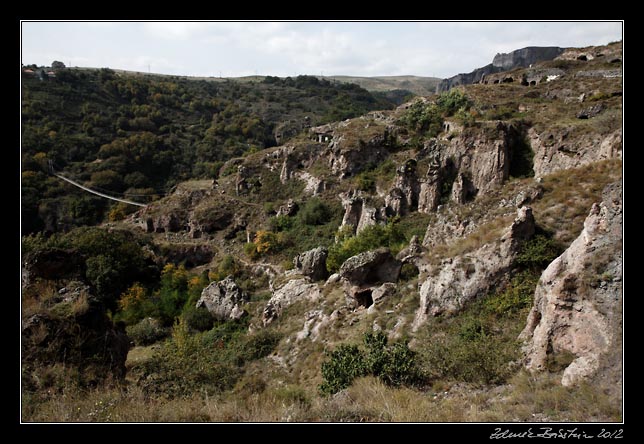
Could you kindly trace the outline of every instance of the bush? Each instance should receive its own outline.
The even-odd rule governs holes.
[[[322,225],[329,221],[332,215],[328,206],[317,197],[313,197],[307,201],[298,213],[298,217],[301,222],[306,225]]]
[[[164,338],[168,335],[168,331],[161,326],[158,321],[148,317],[142,320],[137,324],[126,327],[126,333],[134,342],[138,346],[147,345],[152,344]]]
[[[541,233],[536,235],[531,239],[524,243],[516,259],[516,264],[525,268],[537,271],[543,270],[556,258],[562,253],[563,249],[555,240]]]
[[[463,112],[469,109],[472,103],[462,90],[455,88],[444,93],[440,94],[436,100],[436,104],[441,112],[446,116],[451,116],[462,110]]]
[[[342,344],[334,351],[329,354],[329,360],[322,363],[321,370],[324,381],[319,388],[322,394],[333,394],[348,387],[354,379],[367,374],[367,369],[363,352],[355,345],[348,345]]]
[[[214,319],[208,310],[204,308],[197,308],[191,305],[183,309],[182,316],[189,330],[200,332],[210,330],[214,324]]]
[[[276,216],[269,219],[269,224],[271,231],[278,232],[287,231],[293,227],[294,219],[286,215],[279,215],[281,216]]]
[[[280,335],[274,332],[266,330],[262,330],[246,337],[243,346],[243,351],[242,355],[244,360],[255,360],[269,355],[275,348],[280,339]]]
[[[396,343],[388,346],[386,334],[379,332],[374,333],[365,333],[363,340],[366,349],[366,353],[354,345],[342,345],[336,350],[330,353],[330,359],[322,364],[322,375],[325,381],[319,388],[322,394],[333,394],[349,386],[353,380],[361,376],[372,375],[377,377],[385,383],[394,386],[415,384],[423,379],[417,364],[416,353],[408,348],[407,343]]]
[[[424,133],[429,137],[436,137],[442,130],[443,120],[439,108],[433,103],[426,104],[419,100],[411,105],[407,111],[401,118],[399,123],[409,128],[417,133]]]
[[[344,229],[338,232],[338,242],[330,247],[327,262],[327,268],[330,273],[335,273],[346,260],[351,257],[363,252],[376,249],[380,247],[388,247],[394,252],[401,249],[406,241],[404,236],[397,226],[397,221],[395,220],[385,226],[379,225],[368,226],[358,234],[354,236],[349,235]]]
[[[427,375],[432,378],[447,379],[472,383],[489,384],[496,384],[504,382],[513,372],[509,363],[519,358],[519,348],[515,341],[510,341],[504,336],[491,334],[489,329],[477,319],[469,318],[459,324],[445,335],[438,335],[428,342],[427,348],[423,352]]]
[[[484,299],[483,304],[486,311],[498,316],[505,316],[514,314],[530,307],[533,303],[535,290],[540,274],[534,271],[526,270],[514,276],[509,284],[504,291]]]

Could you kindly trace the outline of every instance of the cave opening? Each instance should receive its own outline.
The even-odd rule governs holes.
[[[359,307],[361,306],[367,308],[373,305],[372,290],[370,289],[366,289],[357,292],[353,295]]]

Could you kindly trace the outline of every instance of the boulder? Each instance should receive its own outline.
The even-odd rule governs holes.
[[[402,263],[394,258],[391,254],[390,250],[386,248],[381,248],[361,253],[346,260],[341,266],[339,272],[340,277],[352,284],[360,286],[366,284],[371,284],[389,282],[397,282],[402,265]]]
[[[300,300],[316,300],[320,298],[321,294],[320,290],[317,284],[311,282],[310,278],[303,278],[301,279],[295,279],[288,281],[285,285],[274,291],[263,312],[263,325],[265,326],[281,315],[284,309],[294,303]]]
[[[622,341],[623,327],[622,312],[623,290],[622,286],[623,246],[622,185],[618,182],[605,187],[601,204],[594,204],[585,222],[583,231],[564,253],[552,262],[542,274],[535,291],[534,304],[528,316],[527,324],[520,337],[525,343],[525,366],[532,371],[546,371],[549,356],[565,352],[572,354],[575,358],[563,372],[562,384],[568,386],[585,379],[597,379],[609,390],[620,396],[622,383]]]
[[[309,277],[314,280],[325,280],[328,276],[328,272],[326,266],[326,261],[328,254],[328,249],[324,247],[319,247],[300,254],[295,257],[293,261],[295,267],[299,270],[302,275]]]
[[[91,295],[87,295],[86,303],[76,304],[73,293],[76,290],[69,290],[72,294],[50,307],[23,319],[21,327],[21,342],[23,383],[28,387],[41,385],[41,377],[48,367],[59,363],[69,371],[73,369],[78,370],[78,381],[83,384],[95,385],[107,378],[123,379],[126,372],[125,363],[130,345],[130,341],[121,323],[113,324],[106,313],[104,305],[100,303]]]
[[[237,319],[244,315],[241,305],[249,301],[248,295],[241,290],[230,276],[223,280],[209,284],[202,292],[201,296],[196,305],[197,308],[204,307],[210,312],[213,317],[219,320]]]

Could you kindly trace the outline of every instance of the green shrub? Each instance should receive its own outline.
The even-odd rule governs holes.
[[[358,234],[354,236],[348,236],[346,231],[338,231],[338,242],[330,247],[327,262],[327,268],[329,272],[335,273],[346,260],[351,257],[363,252],[376,249],[380,247],[387,247],[391,249],[394,254],[402,248],[407,241],[397,225],[397,219],[384,226],[378,224],[366,227]]]
[[[530,307],[533,303],[535,290],[540,274],[534,271],[526,270],[514,276],[507,287],[502,291],[483,300],[483,304],[486,311],[498,316],[505,316],[520,312]]]
[[[400,118],[399,123],[418,133],[426,134],[429,137],[436,137],[442,130],[443,120],[440,109],[433,103],[429,103],[427,104],[419,100],[411,105],[404,115]]]
[[[462,90],[454,88],[447,92],[440,94],[436,100],[436,104],[441,112],[446,116],[453,116],[457,111],[461,110],[465,111],[470,108],[471,102]]]
[[[304,225],[322,225],[329,221],[332,215],[331,211],[327,205],[317,197],[313,197],[307,201],[299,211],[298,214],[298,218]]]
[[[168,330],[162,327],[157,320],[148,317],[142,320],[137,324],[126,327],[126,333],[134,342],[138,346],[147,345],[152,344],[168,336]]]
[[[248,335],[248,321],[236,321],[216,322],[211,330],[201,333],[192,334],[183,316],[173,327],[171,340],[165,342],[138,370],[138,385],[148,394],[154,394],[172,397],[190,397],[197,393],[215,393],[231,389],[243,374],[246,362],[266,356],[273,350],[279,338],[274,332],[264,331]]]
[[[519,358],[519,348],[517,343],[501,335],[490,334],[489,329],[478,320],[469,320],[451,330],[445,335],[438,335],[428,342],[426,347],[423,351],[423,359],[428,377],[435,379],[448,379],[472,383],[487,384],[498,384],[506,380],[513,373],[509,363]]]
[[[321,370],[324,381],[319,387],[321,394],[333,394],[348,387],[354,379],[367,374],[367,369],[363,352],[355,345],[349,345],[343,344],[329,354],[329,360],[322,363]]]
[[[366,333],[363,338],[366,352],[354,345],[340,345],[337,350],[330,353],[330,359],[322,364],[322,374],[324,381],[319,388],[322,394],[333,394],[349,386],[353,380],[361,376],[372,375],[377,377],[387,384],[395,386],[415,384],[423,379],[422,375],[418,367],[415,352],[409,349],[407,343],[397,343],[389,345],[385,334],[381,332]]]
[[[363,171],[356,176],[355,180],[357,189],[367,192],[375,192],[376,188],[376,181],[374,175],[372,171]]]
[[[214,319],[208,310],[204,308],[197,308],[193,305],[189,305],[182,311],[182,316],[186,323],[187,327],[191,330],[199,332],[210,330],[214,324]]]
[[[292,217],[285,215],[279,215],[281,216],[276,216],[269,219],[269,224],[271,231],[278,232],[286,231],[293,227],[294,223],[294,219]]]
[[[246,360],[255,360],[269,355],[275,348],[280,339],[280,335],[274,332],[266,330],[262,330],[246,337],[243,344],[243,358]]]
[[[533,270],[543,270],[556,258],[562,253],[563,249],[555,240],[543,234],[537,234],[531,239],[524,243],[515,261],[517,265]]]

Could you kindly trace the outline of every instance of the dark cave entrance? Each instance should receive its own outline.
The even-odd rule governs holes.
[[[353,295],[358,305],[367,308],[373,305],[372,290],[370,289],[366,289],[357,292]]]

